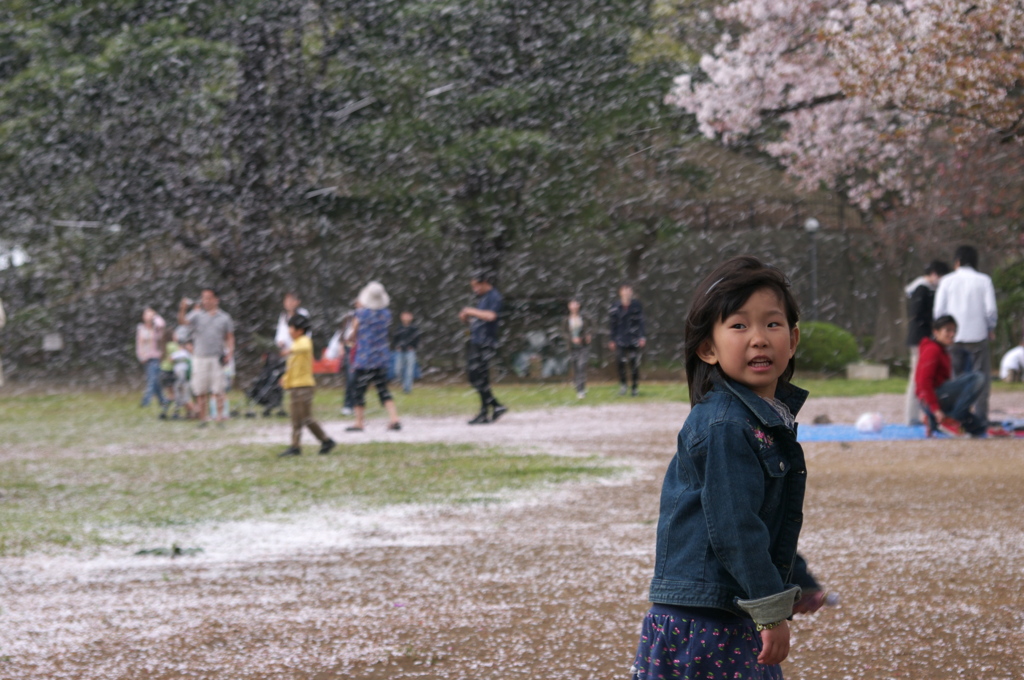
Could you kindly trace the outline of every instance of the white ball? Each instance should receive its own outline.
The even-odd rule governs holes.
[[[882,430],[884,423],[884,419],[881,413],[875,412],[867,412],[860,415],[855,424],[856,431],[864,433],[877,433]]]

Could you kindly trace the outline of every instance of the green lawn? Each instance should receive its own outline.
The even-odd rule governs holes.
[[[237,443],[250,429],[273,422],[285,425],[285,419],[237,419],[225,426],[198,430],[193,422],[158,421],[156,408],[140,409],[135,391],[80,391],[0,397],[0,439],[5,445],[0,457],[0,556],[66,547],[74,549],[119,542],[118,527],[159,527],[277,515],[323,506],[367,506],[397,503],[474,502],[496,498],[503,491],[616,473],[617,468],[597,458],[573,459],[470,446],[382,443],[339,446],[334,455],[319,457],[307,436],[307,456],[283,461],[275,456],[288,442],[244,446]],[[582,401],[568,384],[496,384],[495,393],[514,410],[687,400],[687,387],[681,382],[642,383],[640,397],[619,397],[617,384],[594,384]],[[409,395],[395,393],[401,415],[470,417],[479,405],[474,392],[463,384],[421,384]],[[806,376],[795,381],[816,397],[903,393],[905,380],[853,381]],[[315,409],[321,420],[339,420],[342,391],[335,388],[319,390]],[[383,418],[382,410],[371,397],[368,417]],[[1024,391],[1024,385],[994,384],[996,390]],[[233,407],[242,409],[244,398],[237,392],[232,395]]]
[[[275,456],[288,443],[238,445],[252,427],[287,423],[284,419],[237,419],[224,426],[198,430],[195,423],[157,420],[157,408],[139,409],[135,393],[98,391],[0,397],[0,439],[6,446],[0,457],[0,556],[124,543],[118,529],[177,526],[258,517],[278,517],[317,506],[362,507],[401,503],[464,503],[496,500],[505,491],[614,474],[620,469],[597,458],[569,458],[463,445],[388,443],[341,445],[330,456],[317,456],[309,436],[304,457],[282,460]],[[460,409],[460,390],[454,388],[420,392],[426,410]],[[323,390],[319,407],[326,418],[336,418],[340,390]]]
[[[579,400],[574,389],[569,383],[498,383],[493,386],[495,393],[503,403],[516,410],[524,410],[568,406],[591,406],[616,403],[652,403],[670,401],[688,402],[689,393],[685,380],[675,382],[665,381],[641,383],[639,397],[620,397],[618,383],[605,382],[590,384],[585,399]],[[475,392],[466,384],[418,384],[408,396],[396,390],[395,397],[400,413],[435,416],[458,414],[470,416],[479,408],[479,402]],[[795,383],[810,392],[812,397],[862,396],[880,393],[902,393],[906,388],[907,380],[893,379],[881,381],[826,379],[815,376],[799,376]],[[342,390],[331,389],[318,391],[316,406],[320,413],[335,418],[341,405]],[[375,394],[369,393],[367,397],[368,413],[379,411]]]
[[[329,456],[308,455],[283,461],[275,458],[280,446],[226,446],[200,451],[149,452],[80,458],[69,455],[40,459],[0,460],[0,473],[4,521],[0,526],[0,557],[59,547],[82,548],[119,542],[118,527],[162,527],[270,516],[310,509],[315,506],[369,506],[398,503],[477,502],[495,500],[498,492],[616,473],[616,469],[595,458],[583,459],[533,455],[462,445],[376,443],[340,446]]]

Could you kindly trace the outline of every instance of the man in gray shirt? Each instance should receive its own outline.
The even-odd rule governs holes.
[[[212,393],[217,401],[217,421],[225,421],[224,404],[225,380],[223,366],[232,361],[235,345],[233,322],[230,316],[219,308],[219,297],[213,288],[203,288],[200,300],[201,309],[187,311],[190,301],[186,298],[179,303],[178,323],[190,327],[193,350],[191,386],[193,393],[197,396],[201,427],[205,425],[209,417],[209,406],[208,395]]]

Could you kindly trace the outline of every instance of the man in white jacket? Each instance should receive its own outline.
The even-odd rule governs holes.
[[[951,350],[954,375],[960,375],[973,370],[981,372],[985,379],[983,391],[975,406],[975,416],[987,425],[992,368],[989,342],[993,339],[998,316],[994,287],[990,277],[977,271],[978,253],[974,247],[965,245],[956,249],[954,271],[941,279],[936,290],[933,312],[934,319],[948,314],[957,321],[957,330]]]

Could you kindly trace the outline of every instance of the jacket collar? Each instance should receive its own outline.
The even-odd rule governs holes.
[[[713,377],[715,388],[729,391],[739,399],[756,415],[763,425],[770,427],[786,426],[781,418],[767,402],[748,388],[717,372]],[[808,392],[792,384],[780,383],[776,391],[776,398],[783,402],[789,408],[791,413],[796,416],[808,397]]]

